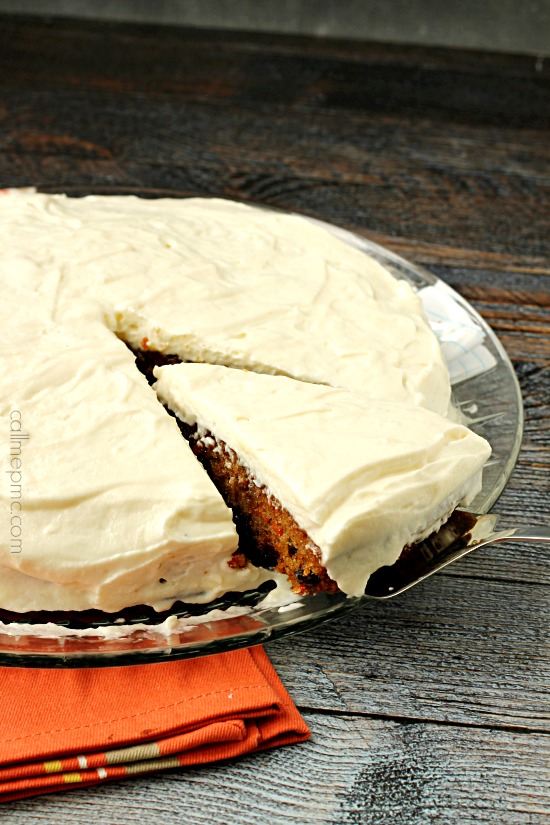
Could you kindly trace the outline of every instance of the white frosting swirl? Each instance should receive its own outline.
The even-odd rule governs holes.
[[[345,387],[362,396],[402,402],[446,412],[450,393],[448,377],[437,343],[424,318],[418,298],[406,283],[397,281],[372,259],[303,219],[218,200],[143,200],[131,197],[68,198],[15,190],[0,198],[1,280],[4,307],[3,334],[0,344],[0,404],[5,427],[0,456],[4,472],[1,490],[0,606],[17,611],[99,608],[111,611],[140,602],[165,606],[177,598],[206,602],[225,591],[256,586],[265,574],[254,569],[232,570],[226,563],[238,542],[230,514],[135,365],[133,356],[118,337],[137,347],[149,347],[187,359],[234,365],[259,372],[287,374],[303,381]],[[15,410],[28,437],[13,454],[9,428]],[[21,525],[11,475],[13,457],[21,460]]]

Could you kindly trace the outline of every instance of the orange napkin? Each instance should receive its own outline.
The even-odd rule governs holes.
[[[178,662],[98,669],[46,669],[0,668],[0,802],[77,787],[162,769],[201,764],[308,739],[309,731],[261,647],[256,647]]]

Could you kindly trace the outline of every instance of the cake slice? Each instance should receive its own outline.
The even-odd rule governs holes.
[[[482,468],[491,451],[486,441],[465,427],[417,406],[365,400],[363,395],[344,390],[202,363],[155,367],[157,397],[176,415],[182,430],[233,512],[240,539],[239,549],[243,566],[247,559],[287,574],[296,593],[339,590],[354,596],[362,595],[371,572],[396,561],[404,548],[430,534],[442,524],[459,504],[467,505],[480,490]]]

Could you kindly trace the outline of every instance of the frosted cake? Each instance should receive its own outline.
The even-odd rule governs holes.
[[[372,259],[304,219],[221,200],[148,200],[114,196],[77,199],[13,190],[0,197],[1,281],[4,299],[4,335],[0,343],[2,416],[10,436],[4,442],[0,552],[0,608],[18,612],[100,609],[110,613],[138,603],[164,610],[175,601],[208,602],[225,592],[252,589],[270,576],[269,566],[284,570],[300,593],[337,588],[357,595],[373,569],[396,559],[400,549],[439,524],[457,504],[468,502],[479,489],[481,468],[490,450],[483,440],[447,419],[451,389],[445,364],[415,292]],[[207,464],[219,449],[250,489],[262,490],[284,521],[284,529],[302,531],[294,554],[273,539],[269,554],[265,528],[240,540],[238,529],[250,515],[242,504],[237,507]],[[135,360],[151,375],[156,363],[156,389],[152,389]],[[411,473],[422,480],[410,486]]]

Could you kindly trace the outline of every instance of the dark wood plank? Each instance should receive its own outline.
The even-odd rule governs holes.
[[[487,272],[495,271],[499,274],[506,273],[525,275],[550,275],[550,265],[545,255],[517,254],[511,247],[505,252],[492,251],[487,249],[466,248],[456,245],[459,239],[458,234],[455,238],[455,245],[428,241],[370,231],[361,232],[374,241],[393,250],[407,259],[414,260],[431,268],[436,268],[441,265],[445,267],[483,269]]]
[[[267,820],[274,825],[304,825],[316,823],[387,825],[425,825],[429,823],[493,825],[534,825],[548,821],[550,808],[545,786],[550,756],[550,737],[540,734],[460,728],[445,725],[406,723],[340,716],[306,715],[314,736],[308,743],[221,765],[135,779],[130,782],[16,802],[0,821],[24,823],[30,825],[95,822],[99,825],[122,825],[154,819],[166,825],[211,825],[214,821],[228,825],[263,825]]]
[[[550,146],[545,138],[550,108],[549,72],[538,72],[530,59],[353,44],[348,55],[345,44],[318,43],[301,53],[299,39],[274,38],[265,49],[250,36],[115,25],[107,26],[59,21],[47,26],[8,18],[3,24],[0,84],[4,91],[0,122],[2,130],[0,176],[9,185],[40,184],[56,188],[134,186],[156,191],[227,196],[259,202],[316,215],[380,239],[392,239],[404,251],[416,250],[418,258],[484,266],[549,271],[548,204]]]
[[[550,611],[549,589],[543,585],[490,581],[451,575],[434,577],[397,598],[384,603],[370,602],[362,609],[305,634],[266,645],[267,652],[294,699],[300,707],[371,714],[421,720],[438,720],[460,724],[523,728],[550,732],[550,647],[547,634]],[[494,562],[495,576],[499,564]]]
[[[7,17],[2,26],[3,37],[10,48],[2,58],[7,71],[13,72],[13,82],[20,88],[62,88],[83,82],[90,86],[108,87],[119,90],[168,92],[173,95],[206,96],[219,101],[232,100],[329,108],[335,107],[353,111],[432,115],[466,122],[516,124],[523,128],[548,124],[550,105],[547,93],[550,71],[547,65],[530,57],[483,54],[474,51],[400,46],[283,36],[72,20],[47,20]]]

